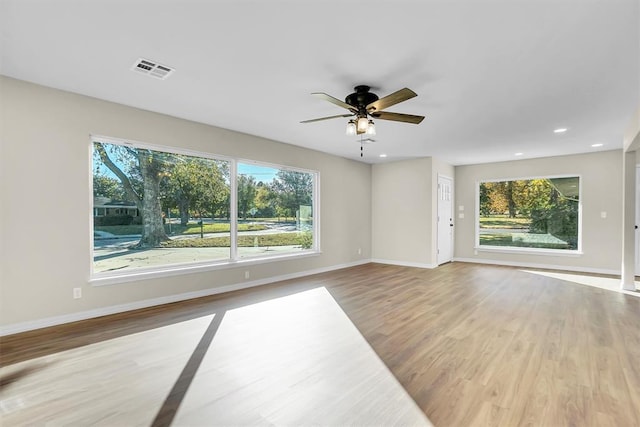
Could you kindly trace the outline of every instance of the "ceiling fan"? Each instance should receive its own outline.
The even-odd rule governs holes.
[[[422,123],[424,116],[406,114],[383,111],[384,109],[417,96],[415,92],[408,88],[404,88],[382,98],[371,92],[369,86],[363,85],[359,85],[354,88],[354,92],[347,96],[344,102],[325,93],[312,93],[311,95],[330,102],[334,104],[349,110],[348,114],[337,115],[301,121],[301,123],[308,123],[343,117],[355,117],[347,123],[347,135],[368,134],[375,135],[375,127],[372,118],[416,124]]]

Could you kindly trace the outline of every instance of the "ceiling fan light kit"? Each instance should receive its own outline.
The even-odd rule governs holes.
[[[350,119],[347,124],[346,133],[346,135],[352,136],[350,135],[356,135],[356,125],[354,120],[352,119]]]
[[[369,135],[376,135],[376,131],[374,122],[371,120],[369,120],[368,123],[366,133]]]
[[[418,124],[422,122],[424,116],[382,111],[389,107],[417,96],[415,92],[408,88],[404,88],[382,98],[371,92],[369,86],[363,85],[354,86],[354,92],[350,94],[346,97],[344,102],[325,93],[312,93],[311,95],[325,100],[348,110],[349,114],[337,115],[302,121],[301,123],[308,123],[336,118],[347,117],[353,117],[347,122],[346,135],[375,135],[376,131],[375,124],[371,118],[407,123]]]
[[[367,132],[368,125],[369,121],[368,121],[367,117],[359,117],[357,121],[357,134],[362,134]]]
[[[375,135],[376,133],[375,125],[373,121],[364,117],[359,117],[356,122],[352,119],[348,121],[346,129],[346,135],[352,136],[353,135],[359,135],[364,134],[371,135]]]

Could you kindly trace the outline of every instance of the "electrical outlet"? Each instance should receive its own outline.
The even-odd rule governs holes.
[[[244,273],[244,277],[245,279],[249,279],[250,277],[250,273],[249,271],[245,271]]]
[[[358,255],[361,255],[362,253],[362,249],[360,248],[359,247],[357,251]]]
[[[73,288],[73,297],[74,299],[78,299],[82,297],[82,292],[81,288]]]

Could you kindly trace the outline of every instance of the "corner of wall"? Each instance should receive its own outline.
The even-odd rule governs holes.
[[[627,127],[624,133],[623,140],[623,148],[625,152],[631,151],[635,151],[640,149],[640,107],[634,114]]]

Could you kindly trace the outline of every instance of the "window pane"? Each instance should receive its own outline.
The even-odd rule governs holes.
[[[570,177],[566,178],[547,178],[480,183],[479,192],[479,246],[516,247],[568,250],[577,250],[579,246],[579,205],[580,184],[579,177]]]
[[[230,259],[230,163],[226,161],[151,150],[145,148],[97,141],[93,145],[93,158],[94,272],[118,271],[178,264]]]
[[[238,257],[247,257],[298,252],[314,248],[313,221],[313,191],[315,175],[310,173],[239,163],[237,179],[238,229]]]

